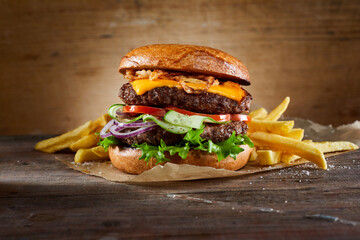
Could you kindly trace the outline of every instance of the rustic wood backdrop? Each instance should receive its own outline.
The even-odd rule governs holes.
[[[252,85],[246,88],[253,94],[256,104],[272,108],[286,96],[290,96],[292,101],[286,115],[307,118],[325,124],[337,125],[350,122],[360,118],[360,1],[342,0],[309,0],[299,1],[237,0],[199,1],[194,0],[148,1],[137,0],[75,1],[29,1],[1,0],[0,12],[0,134],[26,134],[59,133],[74,127],[105,112],[108,106],[119,101],[117,97],[118,89],[125,80],[116,72],[121,57],[133,48],[146,44],[161,43],[176,43],[206,45],[223,50],[242,60],[249,69]]]

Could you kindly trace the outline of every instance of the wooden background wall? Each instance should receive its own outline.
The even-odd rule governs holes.
[[[216,1],[194,0],[147,1],[143,0],[65,1],[60,0],[48,1],[34,1],[0,0],[0,134],[24,134],[59,133],[74,127],[105,112],[111,104],[118,102],[117,93],[124,80],[116,71],[121,57],[131,49],[141,45],[157,43],[176,43],[206,45],[223,50],[241,59],[249,69],[252,85],[246,88],[253,94],[256,104],[271,108],[288,95],[293,100],[286,115],[307,118],[320,123],[338,125],[360,119],[360,1],[342,0],[305,0],[299,1],[277,0],[220,0]]]

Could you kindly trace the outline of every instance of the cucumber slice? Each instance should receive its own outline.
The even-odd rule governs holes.
[[[198,116],[196,115],[190,116],[179,113],[175,111],[168,111],[164,117],[164,120],[175,125],[187,127],[191,128],[200,129],[204,128],[205,125],[203,124],[204,120],[208,117]]]
[[[121,122],[130,123],[131,123],[139,120],[143,118],[144,114],[141,115],[136,117],[137,118],[129,119],[123,119],[125,120]]]
[[[155,122],[156,123],[162,128],[169,132],[176,134],[184,134],[191,130],[191,128],[190,127],[182,126],[178,126],[161,120],[151,115],[147,114],[142,116],[143,120],[146,121],[150,120]]]
[[[224,124],[229,123],[232,121],[228,121],[220,122],[213,119],[214,118],[207,117],[204,121],[204,122],[209,123],[220,124]]]
[[[209,117],[202,116],[196,115],[190,116],[179,113],[175,111],[168,111],[164,117],[164,120],[175,125],[193,128],[197,129],[201,129],[205,127],[204,121],[205,122],[220,124],[229,123],[227,122],[219,122]]]
[[[114,104],[110,106],[108,110],[108,113],[111,118],[116,119],[117,117],[116,111],[119,109],[120,109],[124,108],[122,107],[126,105],[123,104]]]

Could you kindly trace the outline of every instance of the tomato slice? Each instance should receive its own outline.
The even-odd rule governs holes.
[[[230,121],[238,121],[249,122],[251,121],[251,117],[247,115],[239,114],[209,114],[197,113],[182,109],[172,106],[168,106],[164,108],[167,110],[173,110],[180,113],[191,116],[192,115],[197,115],[201,116],[210,117],[215,120],[221,122]]]
[[[221,114],[217,115],[213,114],[209,114],[197,113],[186,110],[171,106],[169,106],[164,109],[169,110],[173,110],[179,113],[191,116],[193,115],[197,115],[202,116],[209,117],[215,120],[215,121],[222,122],[230,121],[230,114]]]
[[[251,122],[251,117],[247,115],[239,114],[232,114],[230,115],[231,121],[240,121],[247,122]]]
[[[166,114],[166,110],[173,110],[179,113],[191,116],[194,115],[209,117],[219,122],[234,121],[240,121],[249,122],[251,121],[251,117],[247,115],[239,114],[209,114],[197,113],[182,109],[172,106],[165,107],[165,109],[146,106],[131,105],[127,105],[123,107],[123,112],[125,113],[138,114],[150,114],[154,116],[162,117]]]
[[[145,106],[127,105],[123,107],[123,112],[126,113],[137,113],[150,114],[154,116],[162,117],[166,114],[166,110],[161,108],[157,108]]]

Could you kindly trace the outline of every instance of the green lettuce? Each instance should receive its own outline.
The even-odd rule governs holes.
[[[99,145],[103,147],[106,152],[107,152],[109,147],[112,145],[120,145],[121,143],[117,138],[113,136],[108,136],[110,137],[107,137],[103,139],[100,138],[100,140],[98,144]]]
[[[236,156],[241,152],[245,150],[238,146],[241,145],[248,145],[252,148],[254,146],[249,137],[245,135],[237,135],[236,137],[235,130],[232,134],[231,137],[226,140],[222,142],[217,143],[213,143],[211,140],[207,140],[200,137],[204,130],[205,129],[198,129],[194,130],[192,129],[184,135],[183,141],[178,144],[174,145],[167,146],[162,139],[159,146],[150,145],[146,143],[138,144],[133,144],[132,147],[139,149],[143,152],[140,158],[147,162],[152,158],[156,159],[158,163],[169,161],[171,160],[165,157],[165,151],[172,155],[178,154],[182,159],[186,158],[190,150],[190,149],[194,149],[204,151],[208,153],[215,153],[217,156],[219,162],[229,156],[234,159],[236,159]],[[106,151],[110,145],[116,145],[121,144],[119,140],[112,136],[100,140],[99,145],[103,146]]]

